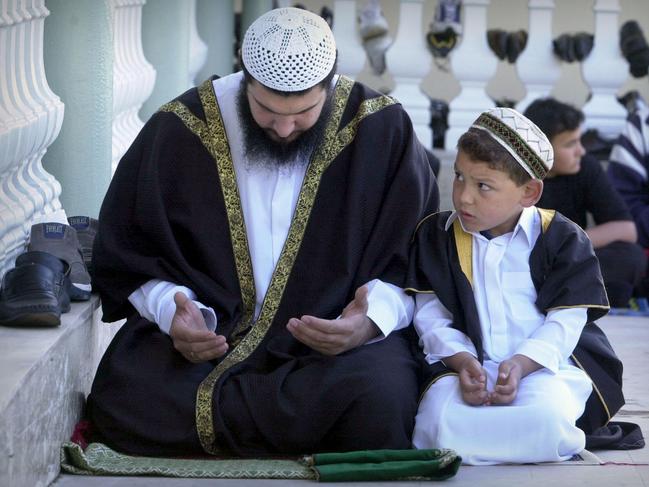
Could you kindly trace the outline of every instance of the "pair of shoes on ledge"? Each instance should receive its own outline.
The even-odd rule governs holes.
[[[47,252],[35,251],[29,251],[18,256],[15,267],[6,273],[3,280],[0,298],[0,325],[26,327],[24,326],[36,327],[43,326],[52,327],[60,325],[60,314],[70,310],[70,301],[69,290],[71,286],[70,277],[70,267],[66,262]]]
[[[75,228],[70,225],[56,222],[44,222],[32,226],[28,247],[28,251],[38,251],[47,252],[66,262],[70,267],[70,278],[71,282],[70,297],[73,301],[84,301],[90,299],[92,289],[91,284],[91,278],[84,261],[83,251]]]
[[[70,310],[70,301],[84,301],[91,298],[91,279],[86,262],[90,263],[92,256],[92,246],[97,227],[97,220],[82,215],[68,218],[69,225],[58,222],[46,222],[32,225],[27,251],[17,257],[15,266],[4,277],[0,291],[0,325],[11,326],[59,326],[61,314]]]

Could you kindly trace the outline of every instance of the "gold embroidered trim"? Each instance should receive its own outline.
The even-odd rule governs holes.
[[[160,111],[171,112],[177,115],[191,132],[195,134],[215,160],[220,179],[229,226],[230,234],[243,304],[242,317],[232,334],[233,337],[241,330],[251,325],[254,312],[255,298],[255,287],[244,219],[233,165],[224,126],[213,90],[211,80],[207,80],[199,88],[199,94],[207,122],[204,122],[194,115],[185,105],[177,101],[171,102],[161,107]],[[196,426],[202,446],[207,452],[215,454],[212,411],[212,388],[204,381],[197,390],[196,411]]]
[[[207,136],[207,126],[204,121],[201,120],[197,117],[183,104],[177,101],[172,101],[160,107],[158,111],[174,113],[186,126],[194,134],[203,142],[203,138]]]
[[[382,96],[365,100],[361,104],[358,111],[354,117],[338,134],[338,143],[332,148],[335,152],[336,155],[347,145],[352,141],[356,134],[359,123],[366,117],[381,110],[386,107],[396,103],[394,99],[388,96]]]
[[[207,80],[199,88],[199,92],[208,123],[197,118],[182,102],[174,101],[164,105],[158,110],[173,113],[179,117],[190,131],[196,135],[214,158],[216,162],[224,198],[238,277],[241,290],[243,307],[241,320],[233,332],[233,337],[241,329],[251,324],[255,305],[255,287],[245,225],[239,197],[235,174],[224,128],[216,100],[213,93],[211,80]]]
[[[581,304],[580,305],[574,304],[576,305],[571,305],[559,306],[551,308],[549,308],[545,311],[549,311],[563,309],[585,308],[589,308],[606,309],[606,310],[610,309],[610,306],[604,305]]]
[[[424,217],[418,222],[416,227],[413,233],[413,237],[411,239],[411,243],[414,242],[415,237],[421,226],[426,220],[440,213],[442,213],[443,212],[439,211],[427,215]]]
[[[409,292],[421,294],[435,294],[435,291],[429,290],[420,290],[413,288],[404,288],[404,292]]]
[[[461,268],[473,288],[472,273],[472,236],[468,233],[464,231],[458,218],[453,223],[453,228],[455,239],[455,243]]]
[[[228,219],[230,234],[243,303],[242,318],[233,331],[231,336],[236,336],[239,332],[252,324],[256,300],[254,279],[244,218],[233,164],[224,125],[213,89],[212,81],[208,79],[199,88],[199,94],[206,117],[209,137],[210,150],[216,162]]]
[[[573,353],[571,357],[577,366],[587,375],[591,382],[593,389],[597,395],[600,401],[603,406],[608,418],[607,422],[611,420],[611,416],[610,411],[603,397],[603,396],[590,376],[586,371],[582,364],[577,359]]]
[[[356,133],[358,125],[363,118],[387,106],[395,103],[393,99],[383,96],[363,102],[353,120],[339,132],[337,132],[353,83],[348,77],[340,76],[336,86],[332,102],[333,106],[330,118],[327,124],[322,142],[315,152],[306,172],[290,228],[263,302],[258,320],[236,347],[213,370],[201,384],[197,396],[197,428],[201,443],[206,452],[215,454],[219,451],[214,445],[215,437],[212,413],[213,392],[216,382],[226,370],[247,358],[261,342],[270,328],[279,305],[291,270],[300,247],[315,199],[322,175],[328,166],[353,139]],[[214,93],[209,86],[208,104]],[[215,103],[214,107],[204,107],[206,111],[218,109]],[[223,131],[224,143],[228,144]]]
[[[224,199],[233,251],[241,293],[243,307],[241,320],[237,324],[231,335],[234,338],[242,330],[251,326],[254,314],[255,300],[255,286],[244,218],[234,168],[225,130],[211,80],[206,80],[198,89],[208,128],[208,136],[204,142],[216,163]],[[203,448],[206,452],[214,454],[218,453],[215,443],[213,420],[213,390],[216,379],[211,379],[218,365],[198,387],[196,401],[196,421],[197,431]],[[221,364],[239,347],[231,342],[232,351]]]
[[[545,233],[555,216],[556,211],[547,209],[537,208],[541,219],[542,232]]]

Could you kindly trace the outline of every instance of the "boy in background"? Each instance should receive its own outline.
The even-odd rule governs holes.
[[[621,365],[602,331],[592,321],[604,315],[609,308],[599,266],[588,237],[579,227],[558,213],[534,207],[543,192],[543,179],[553,167],[552,144],[533,123],[511,108],[496,108],[482,114],[459,140],[453,189],[454,212],[435,213],[421,221],[413,240],[406,291],[415,295],[414,321],[427,364],[427,385],[419,406],[413,438],[415,448],[453,448],[467,464],[523,463],[567,460],[585,447],[585,435],[605,424],[624,402],[621,389]]]
[[[638,243],[645,249],[649,249],[649,106],[640,98],[630,112],[623,130],[611,151],[608,169],[608,175],[612,183],[627,205],[635,221],[638,232]]]
[[[640,283],[647,265],[646,257],[641,247],[636,244],[637,236],[636,225],[624,201],[616,191],[597,159],[586,154],[581,142],[581,126],[584,120],[584,114],[574,107],[551,98],[537,100],[530,104],[524,114],[542,130],[551,142],[554,153],[554,163],[545,180],[543,193],[537,205],[542,208],[555,209],[584,229],[590,239],[599,261],[610,305],[619,308],[627,307],[635,287]],[[587,214],[592,216],[595,225],[587,226]]]

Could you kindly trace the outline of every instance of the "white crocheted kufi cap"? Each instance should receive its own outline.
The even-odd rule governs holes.
[[[242,45],[242,62],[252,77],[266,87],[285,92],[293,92],[309,89],[324,79],[330,72],[334,65],[336,57],[336,47],[334,37],[328,24],[323,18],[306,10],[295,8],[280,8],[268,12],[253,22],[246,32]]]
[[[484,130],[510,153],[532,178],[543,179],[552,168],[554,159],[553,148],[546,135],[529,119],[514,109],[502,107],[497,107],[484,112],[477,118],[472,127]]]

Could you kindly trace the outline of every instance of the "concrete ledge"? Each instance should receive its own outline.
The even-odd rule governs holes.
[[[52,482],[59,473],[59,447],[62,441],[68,440],[79,418],[100,358],[121,323],[107,324],[100,322],[101,310],[98,297],[93,296],[89,302],[74,303],[70,312],[63,315],[61,327],[53,329],[0,328],[0,485],[25,486],[44,486]]]

